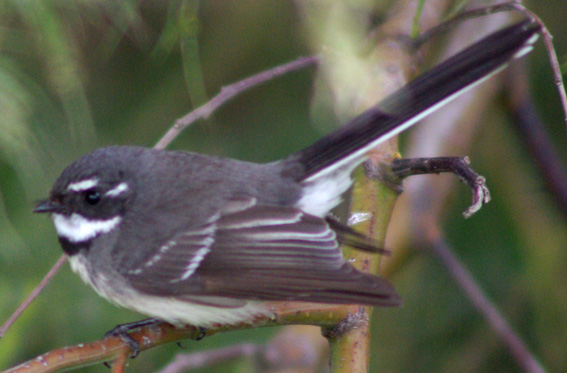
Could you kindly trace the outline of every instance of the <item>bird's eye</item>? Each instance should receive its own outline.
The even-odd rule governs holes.
[[[101,198],[100,193],[97,191],[95,190],[85,191],[85,201],[90,205],[95,205],[99,203]]]

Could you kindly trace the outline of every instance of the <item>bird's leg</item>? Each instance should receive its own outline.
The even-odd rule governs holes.
[[[148,326],[156,325],[164,322],[155,318],[150,318],[134,322],[117,325],[117,326],[105,334],[105,338],[108,337],[120,337],[124,342],[132,351],[131,358],[135,358],[138,354],[140,350],[140,346],[138,342],[128,334],[133,330]]]
[[[118,337],[132,350],[131,358],[135,358],[139,354],[140,350],[140,346],[139,342],[134,339],[129,333],[134,330],[142,328],[142,327],[158,325],[164,323],[164,322],[159,319],[155,318],[146,319],[134,322],[117,325],[117,326],[105,334],[104,338],[111,337]],[[194,340],[198,341],[202,339],[206,336],[207,329],[202,327],[198,327],[199,333],[196,337],[193,337]]]

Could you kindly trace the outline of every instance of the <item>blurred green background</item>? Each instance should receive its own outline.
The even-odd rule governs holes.
[[[0,1],[0,323],[4,322],[62,254],[49,218],[30,213],[36,200],[45,197],[54,179],[73,159],[100,146],[112,144],[154,145],[175,120],[217,93],[222,86],[310,53],[309,35],[295,2],[274,0],[220,1],[199,2],[189,1],[31,1],[11,0]],[[465,220],[460,216],[470,197],[461,187],[447,209],[445,230],[451,245],[541,362],[552,371],[567,371],[567,288],[565,216],[559,213],[503,109],[496,108],[479,135],[479,145],[470,154],[478,171],[488,178],[494,200],[473,219]],[[404,308],[374,311],[372,371],[518,371],[518,366],[481,316],[476,312],[435,259],[419,251],[409,256],[391,279],[404,299]],[[338,123],[328,115],[310,116],[314,71],[313,67],[279,78],[246,92],[219,109],[209,120],[190,127],[170,147],[260,162],[276,160],[311,143]],[[55,348],[96,340],[115,325],[141,318],[138,314],[112,306],[98,296],[65,267],[0,342],[0,370]],[[529,57],[531,88],[547,127],[564,155],[567,136],[547,60],[541,46]],[[567,50],[567,3],[547,0],[530,4],[551,30],[559,54]],[[187,352],[251,341],[262,343],[279,331],[274,328],[229,333],[195,342],[183,342]],[[130,363],[130,370],[152,371],[164,366],[180,349],[175,344],[142,354]],[[394,2],[378,1],[376,7],[388,11]],[[108,371],[101,365],[83,371]],[[530,209],[518,203],[530,198]],[[377,14],[375,23],[387,14]]]

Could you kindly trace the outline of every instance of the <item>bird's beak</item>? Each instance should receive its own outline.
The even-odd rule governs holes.
[[[37,204],[33,210],[34,213],[52,213],[61,211],[62,207],[59,203],[49,200],[44,200],[46,201],[41,201]]]

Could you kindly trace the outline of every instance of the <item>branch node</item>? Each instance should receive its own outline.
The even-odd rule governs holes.
[[[362,326],[367,326],[369,322],[369,318],[366,312],[364,307],[360,306],[357,313],[348,313],[346,317],[339,322],[332,328],[322,328],[322,334],[325,338],[329,340],[333,340],[349,332]]]

